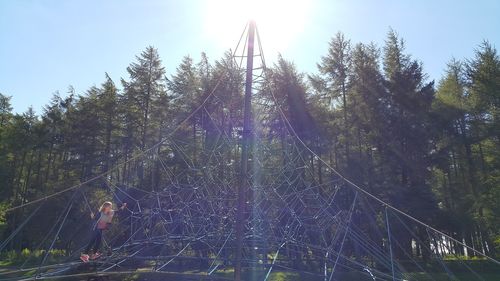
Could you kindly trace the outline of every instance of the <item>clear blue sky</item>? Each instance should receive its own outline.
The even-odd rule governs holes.
[[[218,59],[223,52],[235,45],[222,46],[214,34],[230,33],[223,29],[214,33],[207,32],[207,0],[159,0],[155,1],[101,0],[40,0],[36,1],[20,0],[0,0],[0,92],[11,97],[15,112],[22,112],[32,105],[38,114],[56,90],[65,95],[69,84],[73,85],[78,93],[82,93],[94,84],[99,85],[104,79],[104,73],[108,72],[118,85],[120,77],[128,78],[125,69],[146,46],[151,45],[157,47],[168,73],[172,73],[184,55],[190,55],[197,59],[201,51],[206,51],[211,59]],[[354,42],[374,42],[382,46],[389,27],[393,28],[406,40],[408,52],[424,63],[424,67],[431,79],[439,79],[447,62],[452,57],[460,59],[472,57],[474,48],[485,38],[500,49],[500,1],[492,0],[465,1],[441,0],[379,0],[375,1],[365,0],[303,0],[310,3],[303,26],[285,48],[279,49],[268,48],[272,51],[267,53],[268,60],[272,60],[278,51],[286,58],[294,61],[301,72],[314,72],[320,57],[326,53],[329,39],[338,31],[342,31]],[[236,42],[240,33],[231,31],[235,34],[225,34]],[[264,39],[266,30],[261,28]]]

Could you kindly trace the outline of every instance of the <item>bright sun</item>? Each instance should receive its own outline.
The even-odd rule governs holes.
[[[285,51],[287,47],[303,30],[309,11],[309,1],[303,0],[206,0],[203,12],[205,15],[204,25],[205,29],[205,34],[217,42],[218,47],[234,48],[246,23],[251,19],[256,21],[262,43],[267,55],[275,55],[275,53]]]

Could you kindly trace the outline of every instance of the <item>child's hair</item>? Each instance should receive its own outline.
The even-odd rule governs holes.
[[[101,212],[105,209],[104,208],[108,207],[112,207],[112,202],[108,201],[107,201],[103,203],[99,209],[99,212]]]

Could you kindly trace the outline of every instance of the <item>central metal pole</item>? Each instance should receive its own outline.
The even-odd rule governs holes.
[[[246,194],[249,187],[248,168],[248,154],[250,143],[251,145],[250,139],[252,135],[252,122],[251,118],[252,114],[251,109],[252,84],[253,78],[253,65],[255,33],[255,23],[252,19],[249,23],[248,34],[246,78],[245,85],[243,130],[240,174],[238,188],[238,201],[236,223],[236,260],[234,276],[236,281],[241,281],[241,266],[242,260],[244,239],[243,239],[246,221],[245,216]]]

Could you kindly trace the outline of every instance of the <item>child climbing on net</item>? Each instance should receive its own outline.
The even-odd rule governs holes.
[[[98,258],[101,254],[99,253],[99,249],[101,244],[103,231],[107,229],[109,225],[111,225],[114,214],[116,212],[113,208],[113,204],[109,201],[105,201],[99,209],[97,216],[92,212],[91,214],[91,218],[96,220],[93,224],[91,237],[86,247],[85,251],[81,254],[80,259],[84,262]],[[128,203],[123,203],[119,210],[125,209]]]

